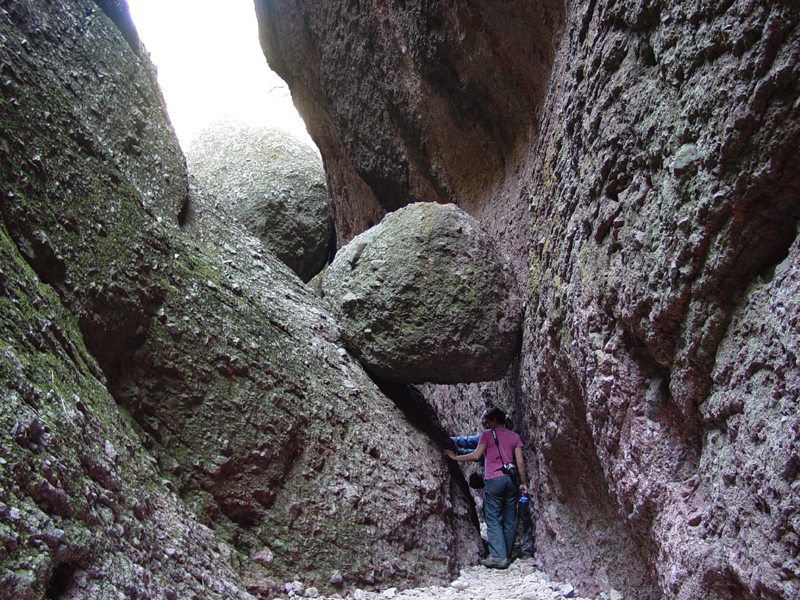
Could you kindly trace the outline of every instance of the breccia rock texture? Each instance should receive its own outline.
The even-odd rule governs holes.
[[[339,239],[346,242],[401,203],[417,201],[421,189],[439,201],[456,203],[481,220],[516,266],[527,303],[520,361],[503,382],[426,389],[431,403],[445,411],[441,421],[462,434],[475,427],[475,409],[490,401],[513,413],[535,478],[536,551],[543,564],[555,577],[572,581],[582,594],[618,589],[628,598],[796,598],[800,593],[800,481],[798,477],[798,306],[792,299],[798,273],[797,234],[800,197],[800,6],[791,2],[762,3],[749,0],[581,0],[504,3],[508,14],[484,2],[320,3],[257,0],[262,42],[270,64],[285,78],[330,171]],[[472,67],[489,62],[495,86],[484,86]],[[463,145],[443,143],[456,129],[462,133]]]
[[[359,235],[337,253],[335,260],[324,272],[321,285],[325,297],[338,311],[343,340],[366,368],[383,379],[404,383],[452,383],[495,380],[503,378],[519,348],[521,336],[522,308],[517,284],[509,264],[477,221],[457,206],[434,203],[414,203],[389,214],[376,226]]]
[[[0,195],[0,598],[269,598],[295,577],[324,591],[445,581],[479,555],[473,509],[456,466],[441,459],[441,424],[455,434],[474,434],[480,409],[491,403],[507,408],[524,441],[534,506],[537,558],[555,578],[572,581],[584,597],[616,589],[633,599],[792,599],[800,596],[800,395],[798,279],[800,275],[800,5],[746,0],[584,0],[492,3],[256,1],[265,53],[288,83],[326,162],[340,246],[407,204],[427,199],[456,204],[474,216],[510,259],[526,305],[521,349],[501,381],[412,387],[370,376],[342,345],[338,316],[227,211],[227,205],[188,175],[146,55],[121,2],[10,0],[0,8]]]
[[[336,201],[337,236],[342,245],[381,219],[384,214],[412,202],[478,198],[482,189],[493,182],[519,150],[526,147],[547,82],[547,74],[554,50],[552,42],[563,7],[555,0],[457,3],[422,2],[376,3],[373,10],[361,3],[270,1],[255,1],[260,27],[261,42],[272,68],[289,83],[294,101],[325,158],[331,192]]]
[[[252,600],[240,575],[245,559],[198,520],[175,494],[174,486],[163,478],[155,455],[143,447],[138,426],[125,411],[121,411],[109,394],[101,368],[85,347],[75,316],[65,309],[55,291],[43,282],[23,259],[4,227],[0,232],[0,301],[3,347],[0,356],[0,499],[0,599],[27,600],[50,598],[172,597],[207,597]]]
[[[82,302],[89,311],[95,297],[72,276],[80,269],[99,269],[98,285],[114,287],[118,296],[101,298],[104,306],[114,304],[118,323],[125,328],[129,296],[114,284],[109,261],[124,258],[124,241],[116,249],[106,244],[113,225],[117,241],[126,235],[119,197],[128,197],[127,207],[155,226],[161,214],[175,213],[187,198],[183,159],[166,116],[150,63],[140,60],[105,15],[90,2],[60,6],[57,14],[46,3],[6,2],[0,12],[3,135],[0,147],[0,214],[0,304],[3,316],[0,361],[0,595],[2,599],[145,597],[209,597],[250,599],[238,569],[244,561],[191,513],[162,478],[155,456],[144,446],[137,425],[109,394],[106,375],[86,346],[85,330],[92,327],[86,316],[68,308]],[[149,290],[144,287],[130,290],[144,300]],[[74,254],[58,251],[74,243]],[[83,251],[83,267],[72,260]],[[140,156],[154,157],[156,161],[138,162]]]
[[[428,435],[412,424],[340,344],[338,327],[324,304],[255,237],[227,217],[218,199],[189,177],[143,46],[136,52],[108,16],[89,0],[59,2],[7,1],[0,10],[0,77],[3,130],[0,142],[0,305],[3,311],[0,376],[0,598],[269,598],[295,577],[324,591],[446,582],[481,550],[469,495]]]
[[[787,423],[749,398],[760,370],[776,370],[774,385],[763,380],[762,392],[793,414],[798,401],[788,382],[798,377],[790,349],[768,361],[742,359],[734,370],[722,347],[760,345],[732,323],[733,315],[751,303],[753,285],[775,281],[777,264],[794,265],[792,248],[800,212],[800,158],[794,150],[799,140],[800,6],[704,2],[695,4],[667,3],[647,9],[634,3],[588,6],[571,23],[557,70],[562,89],[550,97],[532,172],[532,230],[537,238],[531,252],[531,291],[530,350],[524,351],[523,380],[535,408],[543,461],[554,461],[581,451],[598,463],[597,487],[606,491],[663,595],[679,598],[796,597],[800,592],[796,562],[798,488],[793,475],[774,470],[777,462],[790,462],[798,436],[783,432],[773,448],[780,458],[767,462],[740,461],[746,439],[758,439],[765,426],[782,433]],[[541,491],[547,505],[565,504],[590,518],[592,505],[577,500],[574,471],[551,477]],[[578,521],[547,516],[541,542],[563,564],[558,525],[573,522],[562,536],[586,535]],[[729,399],[737,396],[748,415],[741,423],[729,408],[708,419],[704,409],[727,386]],[[721,489],[718,457],[731,450],[739,456],[737,491]],[[751,327],[759,331],[771,318],[751,311]]]
[[[223,211],[238,221],[305,282],[321,271],[327,260],[333,236],[333,218],[322,162],[317,152],[288,133],[277,128],[253,127],[231,120],[223,120],[201,130],[192,141],[187,157],[189,172],[217,198]]]

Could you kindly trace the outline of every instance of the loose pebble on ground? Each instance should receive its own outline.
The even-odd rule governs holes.
[[[552,581],[549,576],[538,569],[533,559],[517,559],[505,570],[492,569],[482,566],[473,566],[462,569],[459,577],[447,586],[436,586],[399,591],[394,587],[379,593],[359,590],[347,595],[354,600],[418,600],[437,599],[458,600],[559,600],[567,597],[576,600],[591,600],[580,596],[570,583]],[[311,597],[296,587],[299,581],[286,586],[288,598]],[[602,592],[595,600],[608,600],[611,596]],[[615,590],[610,590],[611,594],[619,600],[623,597]],[[316,596],[316,590],[310,587],[309,591]]]

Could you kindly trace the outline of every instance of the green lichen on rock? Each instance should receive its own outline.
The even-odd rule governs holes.
[[[0,556],[0,579],[21,599],[66,593],[106,598],[142,592],[157,597],[248,598],[250,592],[272,596],[279,581],[305,571],[309,582],[325,590],[333,570],[341,571],[346,586],[411,585],[421,581],[445,581],[478,553],[478,542],[469,522],[454,515],[468,507],[431,440],[412,427],[338,342],[339,330],[327,307],[256,238],[212,209],[189,202],[188,179],[159,95],[153,95],[152,66],[134,52],[103,13],[90,2],[74,0],[57,13],[46,1],[12,2],[0,10],[4,132],[0,150],[2,241],[0,301],[11,319],[2,326],[3,421],[0,514],[6,555]],[[457,538],[466,540],[467,556],[455,556],[447,550]],[[266,545],[276,557],[267,565],[252,560]],[[425,475],[407,476],[408,464],[417,465]]]
[[[166,594],[191,595],[196,591],[191,579],[174,580],[177,564],[169,560],[169,553],[193,554],[198,562],[180,567],[198,575],[206,569],[231,597],[245,598],[237,590],[243,586],[229,564],[201,548],[219,544],[208,531],[198,525],[176,497],[162,485],[152,456],[142,447],[137,425],[124,411],[120,411],[106,388],[104,375],[84,345],[75,316],[66,309],[50,285],[44,284],[25,262],[3,226],[0,230],[0,305],[4,316],[0,328],[0,426],[5,433],[0,448],[0,597],[20,599],[55,597],[68,590],[90,597],[125,593],[131,586],[157,597]]]
[[[343,339],[369,370],[390,381],[454,383],[491,380],[503,377],[519,345],[522,314],[518,288],[509,266],[479,223],[454,205],[415,203],[390,214],[378,225],[355,238],[339,252],[322,277],[322,291],[341,316]]]

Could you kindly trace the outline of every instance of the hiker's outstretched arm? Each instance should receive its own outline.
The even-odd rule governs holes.
[[[486,444],[478,444],[476,450],[469,454],[461,455],[457,455],[451,450],[445,450],[445,454],[451,459],[460,462],[476,461],[480,459],[483,455],[486,449]]]

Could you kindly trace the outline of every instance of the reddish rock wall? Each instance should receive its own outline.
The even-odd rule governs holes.
[[[282,1],[256,3],[262,42],[271,67],[287,81],[310,132],[323,153],[332,192],[337,202],[337,228],[340,242],[345,243],[389,212],[412,201],[481,201],[483,192],[500,178],[519,150],[527,146],[544,94],[555,34],[559,31],[563,9],[558,2],[407,2],[343,2],[301,3]]]
[[[257,2],[264,48],[271,65],[287,80],[327,165],[341,243],[396,207],[421,199],[456,202],[484,221],[512,256],[528,294],[527,326],[519,368],[500,384],[438,388],[431,395],[441,407],[463,397],[470,414],[442,416],[453,426],[474,427],[474,408],[488,398],[513,409],[536,473],[537,548],[541,559],[554,576],[578,582],[581,593],[613,587],[634,598],[794,598],[798,593],[797,387],[797,308],[792,299],[796,276],[800,122],[800,7],[791,2],[575,0],[568,2],[515,2],[502,12],[482,3],[384,2],[315,3]]]
[[[776,534],[782,508],[798,501],[787,485],[770,484],[777,491],[760,505],[755,485],[743,483],[744,455],[758,450],[726,431],[736,410],[720,408],[710,420],[707,415],[721,385],[744,412],[763,413],[757,402],[747,407],[747,373],[787,361],[785,353],[765,362],[750,356],[734,365],[718,353],[720,342],[752,348],[730,325],[733,312],[749,302],[748,284],[773,281],[774,266],[786,258],[795,235],[798,210],[798,161],[793,149],[798,142],[798,13],[779,4],[766,9],[752,2],[638,4],[576,4],[560,52],[532,169],[531,309],[522,377],[533,405],[540,461],[558,466],[575,449],[589,448],[599,462],[610,497],[662,593],[670,597],[755,597],[767,593],[789,598],[797,594],[796,574],[783,568],[796,551],[797,534],[790,526]],[[561,489],[582,489],[574,471],[565,476],[551,468],[540,490],[544,513],[538,538],[550,564],[564,570],[559,550],[574,537],[558,535],[558,526],[573,522],[573,512],[592,515],[592,502],[558,498]],[[740,457],[738,493],[718,484],[720,452]],[[777,474],[774,462],[762,462],[748,476],[771,482]],[[760,419],[781,431],[778,419],[762,413],[743,437],[755,437]],[[777,392],[776,402],[794,406],[796,395]],[[770,314],[764,310],[750,325],[760,331]],[[754,517],[753,512],[772,512],[772,517]],[[592,570],[588,565],[573,565],[570,570]],[[785,461],[793,442],[785,440]],[[781,376],[796,377],[789,366]]]

